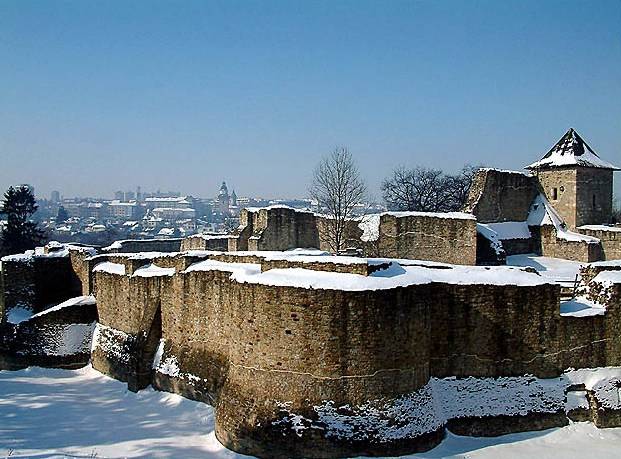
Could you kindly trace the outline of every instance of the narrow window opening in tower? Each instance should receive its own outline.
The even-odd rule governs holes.
[[[552,198],[553,200],[557,200],[558,198],[558,190],[556,187],[552,189]]]
[[[594,194],[592,198],[592,206],[595,210],[596,206],[596,195]]]

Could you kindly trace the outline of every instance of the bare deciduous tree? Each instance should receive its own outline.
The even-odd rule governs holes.
[[[446,212],[460,210],[466,201],[473,176],[476,170],[474,166],[466,165],[457,175],[446,175],[441,170],[418,167],[411,169],[400,167],[394,170],[392,176],[384,180],[381,187],[384,199],[389,209],[394,210],[432,212]]]
[[[446,208],[450,211],[461,211],[466,203],[475,173],[481,167],[477,167],[467,164],[456,174],[454,175],[449,175],[446,177],[447,183],[447,203]]]
[[[330,246],[333,252],[337,253],[342,250],[348,221],[354,216],[355,205],[363,201],[366,194],[366,186],[350,153],[347,148],[339,147],[321,161],[314,171],[312,184],[309,191],[312,199],[316,200],[320,209],[326,216],[325,226],[322,230],[321,236]]]

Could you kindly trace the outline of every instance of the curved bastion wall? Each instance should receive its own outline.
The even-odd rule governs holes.
[[[314,405],[330,400],[338,406],[363,404],[370,399],[392,399],[425,387],[429,380],[429,311],[422,299],[422,286],[388,290],[354,292],[322,290],[233,282],[230,272],[219,270],[188,270],[169,275],[145,277],[109,272],[96,272],[97,293],[101,311],[93,354],[93,367],[132,384],[142,378],[142,387],[151,381],[144,377],[155,357],[154,386],[213,404],[216,408],[217,435],[224,444],[236,450],[266,456],[275,440],[284,454],[310,455],[319,448],[331,457],[351,450],[351,442],[320,434],[317,438],[282,437],[292,428],[290,422],[282,421],[283,407],[310,415]],[[149,345],[150,319],[157,314],[161,312],[161,348],[157,351]],[[418,437],[399,439],[396,443],[421,443]],[[403,451],[417,448],[410,445]]]
[[[562,317],[559,312],[559,286],[543,282],[537,274],[510,268],[461,267],[418,262],[380,260],[382,268],[366,269],[367,275],[343,273],[345,262],[334,263],[334,272],[311,271],[317,265],[330,270],[327,260],[347,257],[299,257],[291,260],[291,269],[282,258],[254,253],[208,253],[133,260],[128,257],[111,258],[94,268],[100,320],[93,349],[93,365],[101,371],[128,382],[133,391],[149,385],[212,404],[216,407],[216,433],[221,442],[235,451],[261,456],[331,457],[355,454],[397,454],[427,449],[439,442],[446,426],[459,433],[480,435],[549,427],[566,423],[566,391],[570,385],[563,371],[569,367],[620,365],[618,321],[611,316]],[[366,272],[355,265],[352,272]],[[394,281],[406,275],[407,282]]]
[[[621,425],[621,310],[621,262],[595,262],[582,269],[582,282],[573,301],[560,303],[560,289],[528,268],[464,266],[403,259],[335,257],[314,249],[285,252],[227,252],[196,250],[185,252],[102,253],[75,248],[48,256],[44,254],[10,257],[3,270],[4,288],[19,284],[10,281],[23,273],[30,287],[20,300],[33,311],[37,296],[30,293],[73,295],[80,290],[96,296],[73,298],[16,325],[6,322],[0,326],[0,366],[11,367],[34,363],[55,366],[80,366],[90,357],[95,368],[126,383],[134,392],[149,385],[211,404],[216,408],[216,435],[230,449],[263,457],[329,457],[359,455],[395,455],[428,449],[440,441],[446,429],[465,435],[491,435],[563,425],[570,420],[591,420],[601,427]],[[69,271],[72,289],[52,291],[56,286],[44,281],[46,269]]]

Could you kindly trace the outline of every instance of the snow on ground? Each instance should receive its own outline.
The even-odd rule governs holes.
[[[579,296],[560,303],[560,316],[580,317],[584,317],[598,315],[604,315],[607,309],[602,305],[595,303],[587,298]]]
[[[579,277],[579,269],[584,263],[555,258],[538,256],[534,254],[526,254],[524,255],[515,255],[507,256],[507,265],[523,267],[531,267],[538,271],[541,276],[547,280],[569,286],[573,286],[577,274]]]
[[[599,459],[619,457],[619,449],[621,445],[621,428],[605,429],[598,429],[591,423],[573,423],[566,427],[550,429],[544,431],[526,432],[488,438],[464,437],[454,435],[449,432],[441,445],[426,453],[417,454],[409,457],[420,459],[437,459],[441,458],[462,459],[514,459],[534,458],[543,459]]]
[[[135,394],[127,391],[125,384],[105,376],[90,367],[77,370],[68,370],[33,368],[12,372],[0,371],[0,457],[39,457],[48,459],[69,457],[98,458],[115,457],[237,458],[242,457],[227,450],[215,439],[213,409],[208,405],[188,400],[176,395],[147,389]]]
[[[77,370],[68,370],[33,368],[12,372],[0,370],[0,457],[57,458],[73,457],[86,458],[156,457],[177,458],[221,458],[240,459],[246,457],[225,449],[215,438],[213,409],[208,405],[188,400],[176,395],[147,389],[135,394],[127,391],[125,384],[105,376],[90,367]],[[413,459],[466,458],[486,459],[536,457],[540,459],[594,459],[616,457],[621,446],[621,428],[598,429],[589,423],[574,423],[566,427],[487,438],[460,437],[449,433],[443,443],[429,452],[406,456]]]

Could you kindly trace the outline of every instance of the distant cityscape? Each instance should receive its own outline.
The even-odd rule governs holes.
[[[235,189],[230,191],[225,181],[211,198],[196,197],[177,191],[167,191],[143,192],[139,186],[133,191],[115,191],[112,198],[97,198],[63,197],[60,191],[51,191],[49,199],[37,195],[38,210],[33,217],[46,232],[49,240],[105,246],[119,239],[173,238],[179,238],[198,233],[209,234],[220,234],[225,233],[238,226],[240,210],[245,207],[258,206],[285,205],[298,209],[313,209],[313,204],[310,199],[266,199],[259,197],[237,196]],[[28,187],[36,194],[33,185],[23,185]]]

